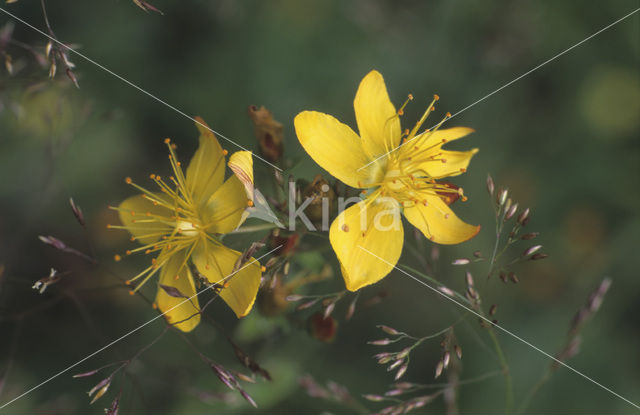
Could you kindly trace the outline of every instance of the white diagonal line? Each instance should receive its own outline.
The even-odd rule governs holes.
[[[483,320],[525,344],[561,365],[586,379],[624,401],[640,410],[640,406],[603,385],[586,375],[553,356],[501,326],[493,322],[477,312],[451,297],[431,286],[422,280],[408,273],[363,247],[359,245],[361,249],[375,257],[418,282],[473,314]]]
[[[626,19],[639,11],[640,11],[640,7],[599,30],[591,35],[570,47],[545,61],[526,72],[497,89],[463,108],[444,120],[443,123],[448,121],[488,98],[504,89],[528,75],[577,47],[610,28]],[[403,143],[399,146],[378,157],[360,168],[356,171],[359,171],[365,168],[391,153],[395,151],[419,137],[418,134],[417,136]],[[436,125],[430,128],[433,129]]]
[[[96,355],[153,322],[167,313],[187,302],[189,302],[197,296],[229,278],[248,266],[253,264],[282,247],[284,245],[280,245],[256,259],[246,264],[237,270],[231,273],[223,278],[215,284],[210,285],[183,301],[166,311],[156,316],[150,320],[130,331],[80,360],[54,375],[9,401],[0,406],[0,411],[4,408],[54,379],[67,372],[82,363]]]
[[[1,11],[34,30],[64,48],[112,75],[113,76],[160,103],[215,134],[221,138],[241,149],[247,151],[251,151],[220,133],[212,129],[205,124],[200,122],[174,106],[168,103],[114,72],[83,54],[68,46],[41,30],[16,16],[3,8],[0,7],[0,11]],[[253,153],[253,157],[254,157],[264,162],[279,171],[283,170],[268,161]]]

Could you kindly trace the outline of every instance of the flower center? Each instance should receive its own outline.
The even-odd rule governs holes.
[[[191,221],[181,220],[177,220],[176,227],[176,232],[184,236],[198,236],[200,232],[199,228]]]

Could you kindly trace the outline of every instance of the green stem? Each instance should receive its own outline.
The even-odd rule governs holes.
[[[502,369],[505,380],[506,395],[505,400],[505,414],[510,414],[512,409],[513,403],[513,391],[512,380],[508,364],[506,358],[495,333],[493,327],[489,327],[489,332]]]
[[[520,414],[524,413],[530,403],[532,399],[537,393],[542,386],[550,379],[552,372],[551,370],[547,370],[545,373],[531,389],[523,400],[515,413]]]
[[[240,228],[229,233],[231,234],[246,233],[255,232],[277,228],[277,225],[273,223],[267,223],[267,224],[248,226]]]

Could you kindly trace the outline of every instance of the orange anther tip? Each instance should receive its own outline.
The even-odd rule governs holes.
[[[439,95],[435,94],[434,95],[434,100],[438,101],[440,99]]]
[[[409,100],[413,100],[414,98],[412,94],[408,94],[408,96]]]
[[[247,203],[248,206],[250,207],[254,206],[254,202],[252,200],[248,200]]]
[[[404,113],[403,109],[400,109],[397,111],[398,115],[403,115]]]
[[[133,237],[130,237],[130,241],[133,241],[131,242],[135,241],[135,237],[131,236]]]
[[[465,168],[460,168],[460,170],[463,174],[464,173],[468,170]]]
[[[127,250],[126,253],[126,255],[131,255],[132,253],[132,251],[131,250]]]
[[[130,177],[126,177],[125,180],[125,181],[127,184],[131,184],[132,183],[132,179]]]
[[[152,307],[153,309],[157,309],[158,307],[156,303],[152,303]]]
[[[446,115],[447,118],[451,117],[451,113],[449,112],[447,112]]]
[[[106,227],[107,229],[111,229],[112,225],[111,224],[107,224]]]
[[[133,296],[135,293],[135,291],[134,290],[130,290],[129,293],[129,295]]]
[[[125,283],[125,285],[129,286],[130,284],[131,286],[131,281],[130,280],[126,280]]]
[[[435,106],[433,106],[429,109],[432,111],[435,111]]]
[[[121,256],[119,255],[114,255],[114,260],[117,262],[121,260]]]
[[[266,267],[265,266],[261,266],[261,268],[260,266],[261,272],[265,272],[266,271]]]
[[[170,144],[171,141],[170,138],[165,138],[164,141],[165,144]]]
[[[177,149],[177,146],[174,142],[173,144],[172,142],[171,147],[173,150]]]
[[[156,177],[156,175],[154,174],[150,174],[150,178],[153,179],[157,178]]]
[[[225,154],[225,157],[228,153],[228,150],[224,149],[222,152],[224,156]]]

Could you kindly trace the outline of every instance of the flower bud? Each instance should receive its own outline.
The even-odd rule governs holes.
[[[248,113],[254,124],[255,135],[260,147],[260,152],[264,158],[271,162],[276,162],[282,157],[283,151],[283,125],[279,122],[274,120],[271,112],[263,106],[259,108],[251,105],[248,109]]]

